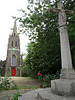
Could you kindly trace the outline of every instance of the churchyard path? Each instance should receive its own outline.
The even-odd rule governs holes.
[[[23,87],[39,87],[40,86],[40,82],[39,82],[35,79],[33,79],[29,77],[11,77],[13,81],[14,80],[17,85]]]
[[[8,90],[0,92],[0,100],[11,100],[12,97],[14,93],[19,92],[21,94],[26,93],[38,87],[40,87],[40,82],[39,82],[36,80],[29,77],[11,77],[13,81],[14,80],[18,87],[19,86],[22,88],[18,90]]]

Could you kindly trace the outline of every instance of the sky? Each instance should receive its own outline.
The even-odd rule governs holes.
[[[13,20],[12,16],[18,16],[16,17],[22,16],[22,13],[17,10],[22,9],[24,9],[25,10],[27,6],[27,0],[1,0],[0,3],[0,60],[6,60],[7,53],[7,49],[8,43],[9,34],[13,33],[12,32],[11,28],[13,28],[14,22],[14,18]],[[24,34],[20,34],[20,43],[21,53],[27,53],[26,48],[27,48],[27,44],[29,43],[28,37]],[[19,24],[17,21],[17,28],[19,28]]]

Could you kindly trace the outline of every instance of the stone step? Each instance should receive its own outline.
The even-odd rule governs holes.
[[[75,96],[72,97],[68,96],[61,96],[54,94],[51,92],[51,88],[45,88],[43,89],[37,89],[30,92],[26,93],[21,96],[18,97],[18,100],[75,100]]]
[[[41,89],[35,89],[37,90],[33,90],[30,92],[26,93],[21,96],[18,97],[18,100],[41,100],[38,98],[38,94]]]
[[[39,99],[37,100],[75,100],[75,96],[72,97],[68,96],[60,96],[55,94],[51,92],[51,88],[47,88],[40,90],[38,93],[38,97]]]

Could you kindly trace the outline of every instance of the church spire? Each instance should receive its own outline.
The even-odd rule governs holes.
[[[17,34],[17,28],[16,21],[15,19],[13,30],[12,34],[15,35],[13,34]]]

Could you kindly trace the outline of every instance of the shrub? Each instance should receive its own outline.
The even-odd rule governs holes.
[[[18,88],[15,82],[13,81],[12,80],[12,79],[8,77],[3,77],[5,78],[1,78],[0,89],[1,90],[6,90],[13,89],[17,89]]]
[[[26,72],[22,72],[22,77],[28,77],[29,76]]]
[[[10,78],[4,77],[6,78],[1,78],[1,82],[0,87],[1,88],[5,90],[8,90],[10,87]]]
[[[18,89],[18,87],[14,81],[11,81],[11,85],[10,89],[15,90],[13,89]]]
[[[6,72],[4,76],[7,77],[8,77],[8,74]]]
[[[38,76],[38,79],[41,83],[42,81],[41,87],[49,87],[51,84],[51,80],[57,79],[61,78],[59,77],[60,75],[58,70],[56,74],[57,75],[52,74],[48,74],[42,75],[42,74]]]

